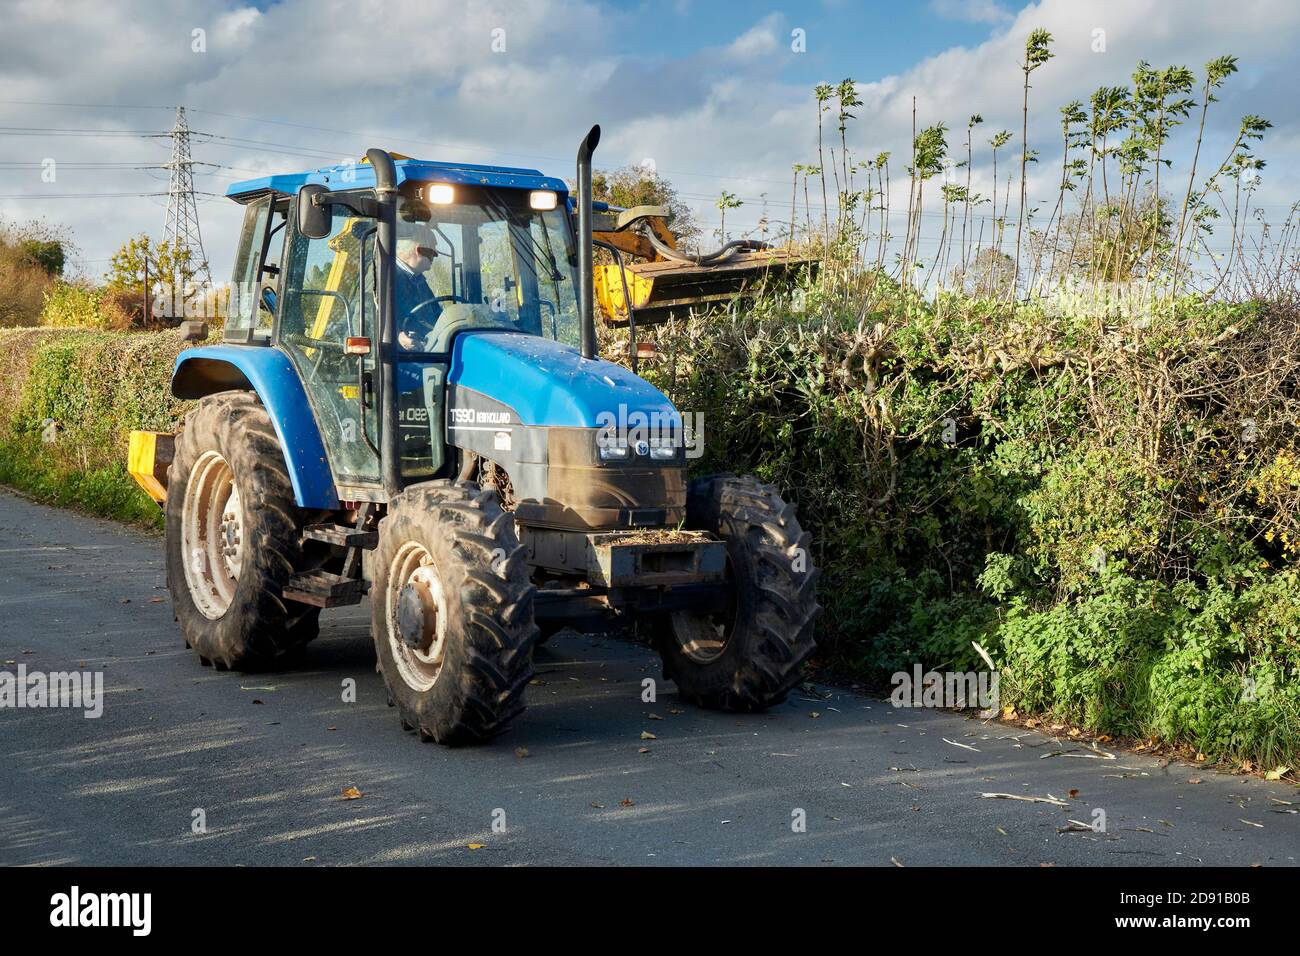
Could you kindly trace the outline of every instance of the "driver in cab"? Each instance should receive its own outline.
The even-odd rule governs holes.
[[[396,268],[394,272],[394,304],[398,329],[398,343],[405,351],[422,351],[428,335],[433,329],[442,311],[425,277],[437,255],[436,242],[430,230],[425,229],[400,237],[396,244]]]

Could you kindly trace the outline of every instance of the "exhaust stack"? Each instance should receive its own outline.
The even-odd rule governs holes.
[[[381,420],[381,475],[386,493],[390,498],[400,492],[402,485],[397,437],[398,423],[395,358],[396,342],[393,290],[393,255],[396,239],[396,169],[391,155],[385,150],[372,148],[367,151],[366,156],[375,173],[375,191],[379,206],[377,237],[377,271],[376,282],[379,304],[378,324],[380,335],[379,363],[380,381],[379,396]]]
[[[594,317],[594,295],[592,237],[593,225],[591,186],[591,158],[599,142],[601,129],[599,125],[594,125],[580,145],[577,154],[577,199],[576,203],[579,261],[578,265],[579,279],[578,300],[581,335],[581,355],[588,360],[594,358],[596,353],[596,335]]]

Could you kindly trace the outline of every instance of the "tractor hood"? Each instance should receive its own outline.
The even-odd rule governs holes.
[[[610,416],[622,420],[638,411],[679,429],[681,418],[667,397],[655,387],[618,364],[598,359],[584,359],[576,348],[543,337],[512,332],[483,330],[462,332],[453,344],[448,383],[472,390],[514,409],[523,425],[547,427],[596,428],[608,423]]]

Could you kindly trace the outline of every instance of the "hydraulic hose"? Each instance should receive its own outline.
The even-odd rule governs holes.
[[[662,242],[648,225],[642,224],[640,232],[651,244],[658,254],[669,260],[696,265],[712,265],[725,261],[738,252],[756,251],[771,248],[770,244],[756,240],[742,239],[733,241],[712,252],[696,255],[679,251]]]

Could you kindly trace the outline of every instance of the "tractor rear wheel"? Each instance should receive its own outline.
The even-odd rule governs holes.
[[[167,576],[174,612],[186,642],[203,661],[220,669],[255,670],[273,666],[317,636],[319,609],[281,599],[282,590],[294,572],[320,563],[321,555],[303,551],[300,529],[316,515],[299,511],[278,439],[266,410],[251,392],[223,392],[204,398],[187,416],[176,443],[165,503]]]
[[[725,608],[711,612],[681,611],[660,616],[652,622],[651,633],[665,664],[665,674],[686,698],[702,706],[742,711],[759,711],[782,701],[801,678],[801,664],[814,652],[813,620],[821,610],[815,599],[816,568],[811,565],[809,534],[801,530],[792,505],[783,502],[774,486],[762,484],[752,477],[721,474],[696,479],[688,491],[687,527],[710,532],[726,542],[731,593]]]
[[[380,523],[370,602],[379,669],[405,729],[417,731],[421,737],[452,745],[481,741],[500,733],[524,709],[523,692],[533,675],[532,653],[539,632],[533,618],[533,587],[511,514],[502,510],[496,490],[466,481],[432,481],[409,487],[389,502],[387,514]]]

